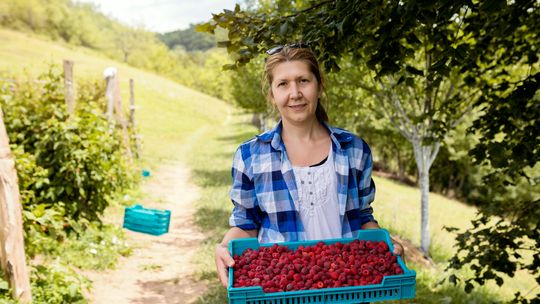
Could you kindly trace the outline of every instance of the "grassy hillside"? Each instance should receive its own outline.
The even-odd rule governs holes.
[[[195,182],[202,188],[201,200],[197,203],[198,209],[196,221],[210,236],[200,257],[201,276],[210,280],[216,287],[213,270],[213,244],[219,240],[227,227],[227,218],[231,208],[227,195],[230,179],[230,166],[234,150],[237,145],[255,134],[256,130],[246,123],[246,118],[224,102],[187,88],[163,77],[115,62],[102,55],[86,49],[57,44],[13,31],[0,29],[0,74],[20,75],[26,73],[34,76],[46,70],[50,64],[61,65],[63,58],[75,61],[74,71],[75,80],[89,78],[100,79],[105,67],[114,66],[118,68],[122,87],[122,98],[125,106],[128,100],[128,79],[134,79],[136,103],[139,107],[136,116],[140,132],[143,136],[143,163],[151,168],[153,164],[165,160],[180,160],[192,169]],[[377,197],[373,206],[381,225],[419,244],[420,216],[420,194],[416,188],[407,187],[382,178],[376,177]],[[474,208],[432,193],[430,197],[432,249],[435,258],[440,261],[447,259],[453,252],[453,237],[441,229],[445,225],[465,228],[476,213]],[[434,281],[445,275],[438,270],[423,272],[417,267],[422,285],[418,292],[425,298],[433,297],[433,303],[452,303],[452,295],[441,294],[441,289],[434,285]],[[518,289],[526,292],[536,285],[533,280],[524,276],[518,276],[502,289],[494,289],[507,299]],[[217,296],[209,294],[207,303],[220,303],[218,299],[223,296],[223,290],[216,290]],[[456,290],[443,291],[452,294]]]
[[[49,65],[53,64],[61,66],[63,59],[73,60],[75,82],[79,79],[101,79],[105,68],[113,66],[118,68],[121,84],[122,99],[125,107],[129,101],[129,78],[135,79],[135,101],[138,108],[136,115],[137,123],[143,138],[143,153],[145,162],[153,162],[162,159],[175,159],[187,152],[183,148],[188,139],[192,140],[193,134],[199,134],[201,127],[217,128],[222,120],[231,109],[226,103],[185,87],[175,82],[155,74],[139,70],[111,60],[100,54],[84,48],[56,44],[49,41],[10,30],[0,29],[0,67],[0,74],[8,73],[17,75],[26,74],[35,76],[46,70]]]

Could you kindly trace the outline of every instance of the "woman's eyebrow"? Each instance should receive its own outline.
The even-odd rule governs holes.
[[[299,74],[301,75],[294,76],[293,80],[294,79],[307,78],[309,77],[309,74]],[[286,77],[282,77],[284,78],[276,78],[275,81],[287,81],[290,79]]]

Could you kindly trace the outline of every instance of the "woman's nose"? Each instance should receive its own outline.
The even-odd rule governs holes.
[[[301,97],[301,91],[299,89],[298,85],[296,83],[292,83],[290,87],[290,97],[293,99],[297,99]]]

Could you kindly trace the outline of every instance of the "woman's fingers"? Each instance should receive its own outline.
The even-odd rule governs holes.
[[[228,287],[228,267],[232,267],[234,264],[234,259],[230,255],[226,247],[222,245],[218,245],[216,252],[216,264],[218,277],[224,287]]]
[[[393,242],[393,244],[394,248],[393,253],[402,257],[403,259],[404,255],[404,250],[403,246],[399,243],[397,242]]]
[[[217,270],[219,279],[224,287],[226,288],[228,285],[228,272],[226,267],[222,262],[220,266],[219,264]]]

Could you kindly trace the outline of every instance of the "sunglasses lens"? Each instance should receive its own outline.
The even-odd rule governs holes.
[[[281,51],[286,47],[291,48],[309,48],[309,45],[302,43],[294,43],[296,44],[283,45],[277,46],[267,51],[266,50],[267,55],[273,55],[280,52]]]
[[[266,52],[268,55],[272,55],[277,53],[281,51],[282,50],[284,46],[277,46],[271,49]]]

